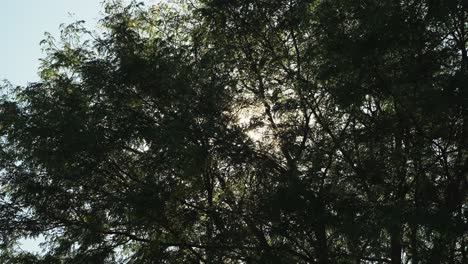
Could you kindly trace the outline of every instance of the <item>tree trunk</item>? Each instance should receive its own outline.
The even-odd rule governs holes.
[[[391,247],[390,251],[391,257],[391,264],[401,264],[402,259],[401,258],[402,247],[401,240],[401,232],[399,226],[398,228],[394,228],[391,232]]]
[[[329,256],[326,231],[325,218],[325,212],[322,203],[319,207],[319,217],[318,222],[315,233],[316,235],[317,241],[317,245],[316,249],[317,251],[318,263],[321,264],[328,264],[329,262]]]
[[[418,264],[419,262],[418,248],[417,241],[418,237],[417,236],[417,232],[418,226],[417,224],[413,224],[411,227],[411,263],[414,264]]]

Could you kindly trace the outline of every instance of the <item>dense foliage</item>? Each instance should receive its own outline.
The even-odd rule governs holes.
[[[86,30],[81,21],[64,27],[59,41],[50,36],[42,43],[47,53],[40,70],[41,81],[17,89],[4,84],[0,106],[0,263],[433,263],[468,264],[467,204],[468,152],[468,3],[463,0],[327,0],[249,1],[201,0],[151,6],[107,1],[100,34]],[[17,249],[18,238],[45,236],[44,254],[36,255]]]

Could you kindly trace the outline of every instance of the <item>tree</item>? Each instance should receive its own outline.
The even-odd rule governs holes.
[[[464,1],[241,1],[200,0],[147,7],[136,2],[126,6],[118,2],[106,2],[101,34],[90,32],[79,22],[63,27],[61,39],[56,42],[50,35],[43,44],[48,53],[40,70],[41,82],[13,89],[0,102],[1,162],[1,199],[2,261],[14,263],[410,263],[467,263],[467,249],[468,97],[464,84],[468,83],[467,30],[467,7]],[[47,250],[40,256],[16,251],[14,245],[18,238],[46,236]]]

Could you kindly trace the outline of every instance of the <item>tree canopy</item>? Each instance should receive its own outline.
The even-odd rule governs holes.
[[[63,26],[59,40],[49,36],[42,42],[46,55],[39,70],[41,81],[20,87],[3,84],[0,110],[0,263],[287,263],[433,263],[468,264],[468,53],[468,3],[463,0],[332,0],[247,1],[243,0],[183,0],[150,6],[135,2],[126,5],[118,1],[106,1],[98,33],[85,28],[82,21]],[[44,254],[33,254],[17,249],[18,239],[44,236]]]

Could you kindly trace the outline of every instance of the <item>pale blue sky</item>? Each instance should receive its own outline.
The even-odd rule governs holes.
[[[85,20],[88,27],[95,27],[101,11],[101,0],[0,0],[0,80],[6,79],[16,85],[24,85],[28,82],[38,81],[37,71],[39,64],[38,60],[42,55],[39,43],[44,37],[44,32],[49,32],[58,37],[59,32],[58,28],[61,23],[71,22],[75,20]],[[73,13],[73,18],[68,14]]]

